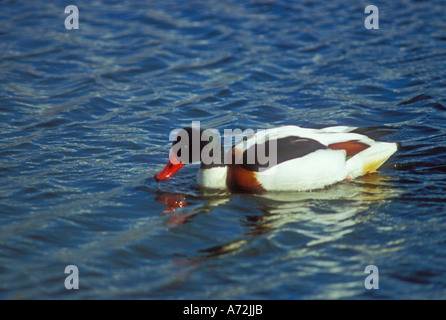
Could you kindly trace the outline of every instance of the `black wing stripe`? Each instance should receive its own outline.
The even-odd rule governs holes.
[[[290,136],[288,137],[277,139],[277,161],[275,161],[276,165],[289,160],[303,157],[311,153],[321,149],[327,149],[327,146],[324,145],[315,140],[307,138],[303,138],[298,136]],[[244,151],[243,156],[243,162],[242,167],[247,170],[256,172],[269,167],[269,163],[264,164],[260,164],[258,158],[257,149],[254,150],[255,158],[254,163],[248,163],[248,153],[252,152],[251,148],[256,148],[256,145],[252,145],[249,149]],[[265,156],[270,158],[274,156],[269,154],[269,143],[267,140],[265,147]]]
[[[384,136],[394,133],[398,129],[397,127],[387,126],[375,126],[373,127],[367,127],[357,128],[351,131],[351,133],[355,133],[364,135],[370,138],[371,139],[376,140]]]

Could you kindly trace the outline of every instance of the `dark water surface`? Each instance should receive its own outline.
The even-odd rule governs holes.
[[[351,299],[446,298],[446,71],[446,6],[444,1],[374,1],[379,10],[379,30],[366,30],[364,9],[368,2],[328,1],[79,1],[79,30],[67,30],[64,26],[66,1],[2,1],[0,25],[0,299],[33,298],[264,299]],[[261,128],[290,124],[310,127],[328,125],[374,126],[387,125],[400,128],[384,139],[401,143],[401,148],[377,174],[338,184],[324,190],[260,196],[240,194],[204,194],[195,187],[196,166],[185,167],[177,176],[159,185],[152,178],[167,162],[170,130],[190,124],[194,119],[216,129]],[[367,290],[364,286],[365,266],[372,264],[379,268],[379,290]],[[76,265],[79,270],[79,290],[65,290],[65,266]]]

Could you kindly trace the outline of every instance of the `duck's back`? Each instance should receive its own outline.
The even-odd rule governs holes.
[[[293,126],[286,126],[257,132],[243,142],[238,143],[232,151],[234,162],[228,169],[227,183],[230,189],[238,191],[251,192],[270,191],[305,190],[317,189],[346,179],[352,179],[376,170],[396,151],[397,147],[396,143],[377,142],[365,135],[353,132],[357,128],[341,126],[318,129],[310,129]],[[249,161],[249,153],[256,153],[263,143],[268,147],[263,146],[263,151],[268,153],[269,163],[260,162],[257,155]]]

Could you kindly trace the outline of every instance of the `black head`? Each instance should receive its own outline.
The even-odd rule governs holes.
[[[202,168],[205,168],[215,166],[220,166],[224,163],[223,158],[224,154],[222,142],[218,131],[213,129],[208,129],[208,130],[191,127],[187,127],[180,130],[177,130],[172,133],[177,135],[169,138],[173,141],[170,153],[169,160],[170,160],[165,169],[155,176],[155,180],[164,180],[169,178],[185,164],[199,162],[201,163]]]

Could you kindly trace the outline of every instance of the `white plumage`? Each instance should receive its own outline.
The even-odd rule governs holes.
[[[309,150],[308,154],[281,162],[265,170],[255,171],[249,171],[236,164],[200,169],[197,179],[198,185],[204,188],[221,189],[239,189],[246,192],[267,191],[290,191],[318,189],[346,179],[352,179],[377,170],[397,149],[397,143],[378,142],[362,134],[350,132],[358,128],[342,126],[329,127],[321,129],[302,128],[297,126],[285,126],[261,131],[249,137],[245,143],[239,142],[230,152],[240,155],[248,149],[268,137],[272,139],[280,139],[292,137],[314,141],[325,147],[315,150]],[[241,168],[234,169],[235,165]],[[349,152],[353,156],[347,156]]]

